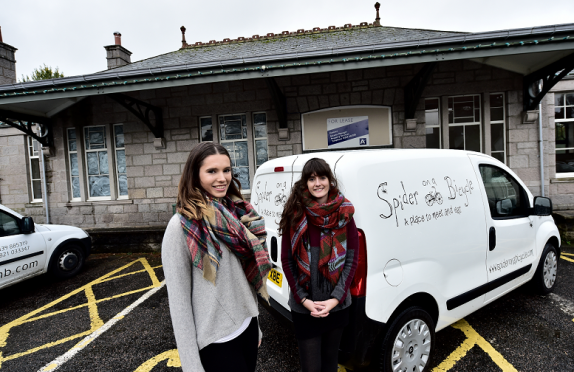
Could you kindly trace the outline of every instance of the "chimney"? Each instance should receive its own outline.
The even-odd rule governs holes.
[[[16,69],[15,64],[16,62],[15,57],[15,53],[17,49],[3,42],[1,31],[1,26],[0,29],[0,85],[11,84],[16,83]]]
[[[131,63],[131,52],[125,48],[121,46],[121,33],[117,32],[114,32],[115,45],[104,46],[107,52],[107,61],[108,69],[110,69],[126,65]]]
[[[374,6],[375,6],[376,12],[376,18],[374,23],[372,24],[375,26],[381,26],[379,13],[380,3],[378,2],[376,2]]]
[[[182,25],[180,29],[182,33],[182,48],[184,48],[188,46],[188,44],[186,42],[185,36],[186,28],[183,26]]]

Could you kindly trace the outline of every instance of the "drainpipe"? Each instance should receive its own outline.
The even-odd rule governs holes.
[[[46,219],[46,224],[49,224],[50,222],[49,216],[48,201],[47,185],[46,178],[46,168],[45,164],[44,153],[40,143],[40,156],[42,164],[42,170],[43,192],[43,202],[45,207]]]
[[[538,120],[539,132],[539,140],[540,162],[541,185],[541,195],[545,197],[545,187],[544,189],[545,184],[544,169],[543,143],[542,120],[542,99],[539,104],[539,116]],[[542,89],[542,84],[540,82],[539,88],[541,92]]]

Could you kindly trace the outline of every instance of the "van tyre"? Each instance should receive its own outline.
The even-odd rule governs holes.
[[[431,316],[424,309],[414,306],[406,309],[399,314],[391,323],[384,339],[382,345],[379,367],[378,371],[385,372],[409,372],[413,371],[422,372],[429,370],[432,349],[435,343],[435,325]]]
[[[531,282],[535,291],[540,294],[544,295],[553,291],[556,283],[558,263],[558,253],[556,248],[551,243],[547,243],[541,256],[537,269]]]
[[[85,255],[84,248],[77,244],[71,243],[57,248],[51,258],[49,270],[51,274],[57,278],[66,279],[75,276],[83,267],[85,260]]]

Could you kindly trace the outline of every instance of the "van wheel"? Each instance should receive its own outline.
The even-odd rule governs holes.
[[[72,243],[67,245],[58,247],[52,256],[49,269],[52,275],[58,278],[64,279],[69,278],[77,274],[83,266],[85,261],[85,256],[83,247]]]
[[[551,243],[547,243],[541,256],[541,258],[534,276],[531,281],[535,291],[540,294],[544,295],[549,293],[553,290],[556,283],[558,263],[558,254],[556,249]]]
[[[421,372],[428,371],[431,358],[431,351],[435,341],[434,321],[428,313],[423,309],[416,306],[407,308],[403,311],[394,319],[389,327],[382,345],[379,371],[384,372],[409,372],[414,371]]]

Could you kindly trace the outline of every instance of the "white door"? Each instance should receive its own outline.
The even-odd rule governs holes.
[[[0,287],[4,286],[29,276],[32,276],[43,270],[46,262],[46,245],[43,237],[39,233],[21,234],[19,223],[19,218],[3,211],[0,211]]]
[[[484,158],[475,157],[475,162],[482,180],[481,189],[488,201],[486,216],[488,241],[486,266],[489,285],[487,289],[485,301],[489,302],[509,291],[526,280],[526,275],[536,263],[535,234],[532,217],[529,216],[530,210],[529,197],[523,186],[507,171],[495,163]]]

